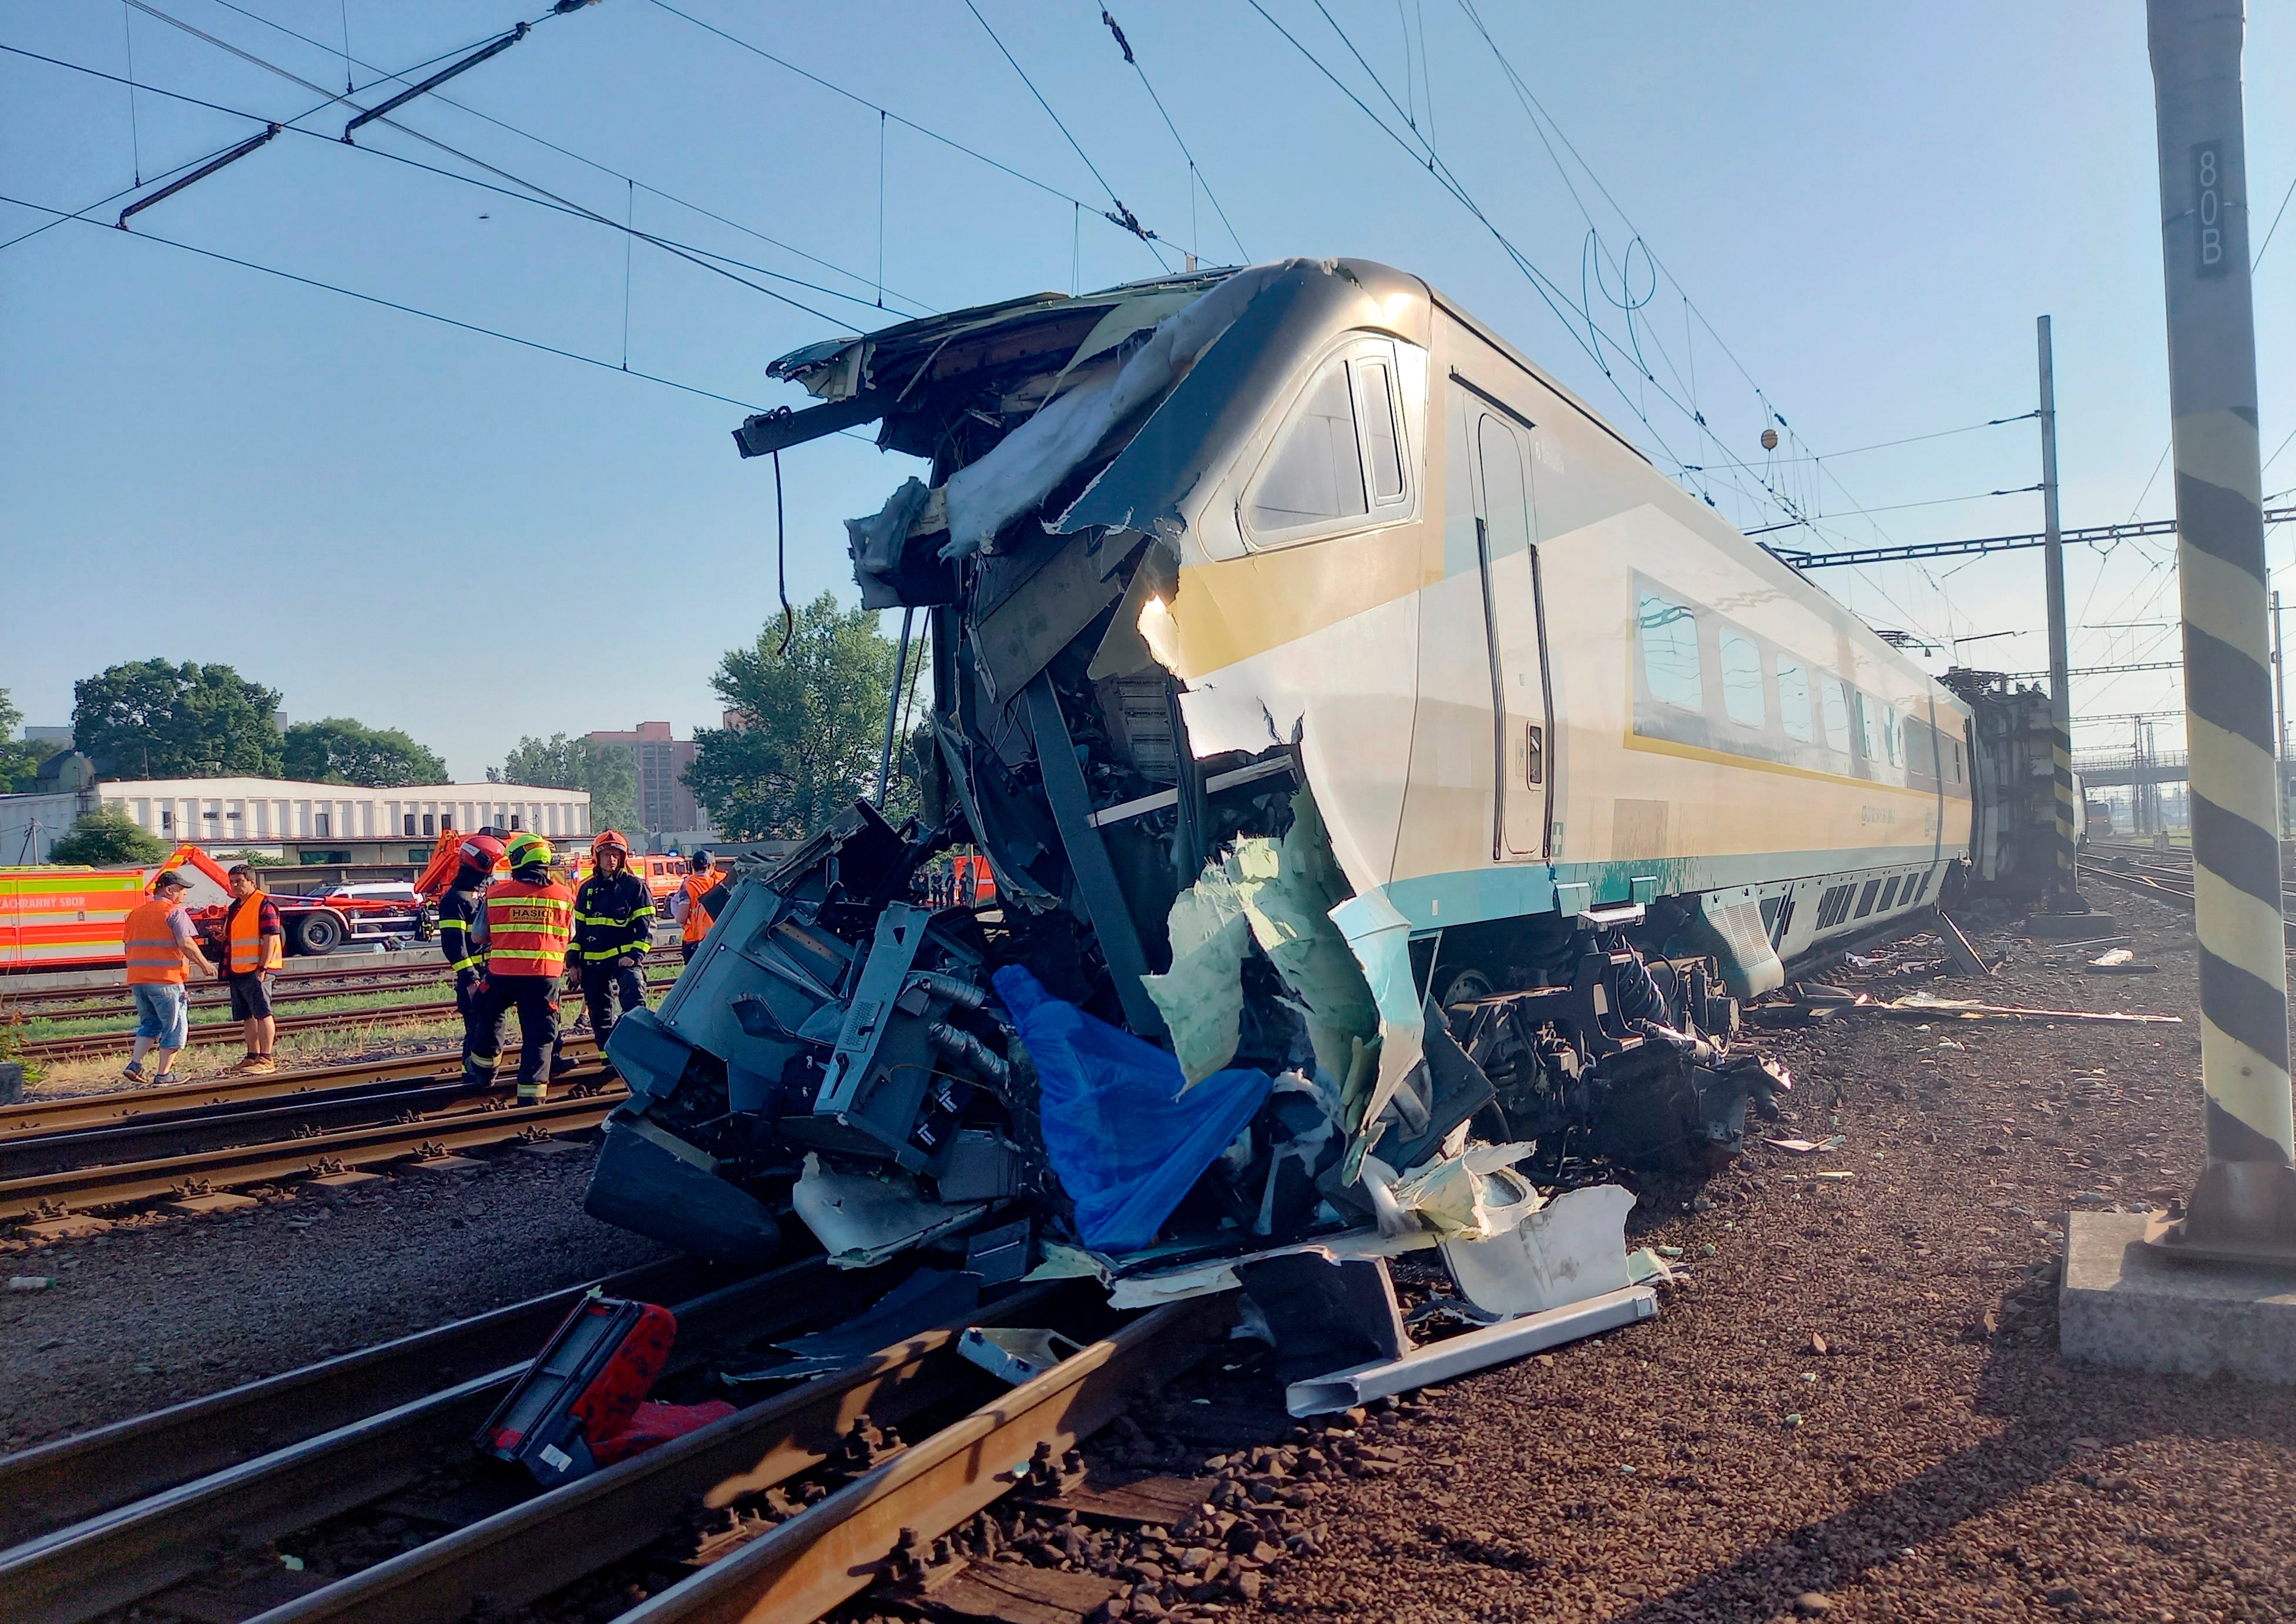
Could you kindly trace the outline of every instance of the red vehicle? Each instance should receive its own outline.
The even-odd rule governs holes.
[[[284,927],[286,951],[291,954],[324,955],[352,944],[380,942],[391,948],[421,934],[422,901],[414,888],[403,883],[340,884],[305,896],[271,894]],[[229,896],[228,872],[196,846],[185,845],[170,857],[167,866],[193,870],[224,894],[225,900],[195,907],[192,917],[204,938],[215,943],[222,942]],[[206,896],[208,886],[195,887],[194,898]]]

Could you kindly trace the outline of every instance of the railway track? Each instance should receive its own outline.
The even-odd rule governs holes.
[[[457,1080],[406,1087],[389,1082],[318,1091],[276,1104],[243,1101],[154,1113],[114,1126],[12,1137],[0,1154],[0,1221],[43,1218],[169,1196],[186,1197],[308,1177],[343,1173],[413,1158],[430,1159],[519,1140],[536,1141],[595,1128],[627,1093],[594,1055],[554,1082],[554,1098],[545,1103],[512,1105],[504,1083],[474,1095]]]
[[[446,1001],[278,1016],[275,1028],[281,1035],[323,1030],[352,1030],[446,1021],[458,1017],[457,1005],[450,999]],[[132,1045],[132,1029],[22,1041],[19,1048],[21,1058],[37,1061],[73,1061],[127,1054]],[[190,1026],[187,1047],[196,1048],[242,1042],[242,1027],[238,1021],[226,1021]]]
[[[2087,874],[2103,878],[2119,886],[2144,894],[2188,911],[2196,907],[2195,883],[2191,865],[2179,865],[2154,863],[2097,864],[2083,870]],[[2284,915],[2296,910],[2296,887],[2284,884],[2282,900]],[[2286,946],[2296,949],[2296,919],[2289,919],[2284,924]]]
[[[673,1579],[623,1617],[633,1620],[814,1619],[876,1581],[897,1550],[947,1534],[1113,1418],[1133,1396],[1183,1370],[1233,1322],[1232,1297],[1190,1300],[1117,1325],[1090,1288],[1069,1281],[1031,1287],[752,1404],[682,1438],[550,1492],[478,1469],[466,1441],[578,1293],[579,1287],[0,1461],[0,1592],[23,1624],[79,1624],[143,1601],[163,1609],[197,1590],[202,1616],[258,1616],[264,1624],[441,1620],[507,1613],[635,1556]],[[888,1282],[889,1270],[841,1275],[814,1258],[675,1304],[681,1329],[664,1388],[695,1390],[704,1370],[818,1323],[837,1324]],[[1025,1386],[1008,1388],[962,1357],[957,1347],[967,1324],[1057,1329],[1084,1348]],[[305,1594],[280,1600],[276,1568],[217,1562],[217,1553],[262,1551],[270,1541],[360,1553],[346,1572],[315,1574]],[[373,1561],[364,1530],[385,1518],[428,1535]],[[667,1275],[602,1283],[609,1290],[660,1300],[680,1287]],[[291,1429],[284,1442],[258,1436],[275,1423]]]
[[[452,973],[434,955],[427,955],[422,963],[275,972],[272,999],[275,1005],[322,997],[387,992],[447,984]],[[28,1018],[73,1019],[115,1015],[131,1019],[135,1009],[124,986],[43,988],[12,992],[0,984],[0,1013],[20,1012]],[[188,988],[190,1005],[195,1010],[228,1006],[228,990],[218,984],[202,984]],[[649,971],[675,970],[680,963],[676,950],[650,952],[646,962]]]

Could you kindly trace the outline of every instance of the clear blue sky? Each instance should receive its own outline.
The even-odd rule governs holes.
[[[780,249],[430,98],[404,111],[411,128],[592,209],[860,300],[775,283],[824,319],[637,243],[617,232],[340,145],[340,108],[113,232],[117,203],[0,251],[0,678],[34,724],[67,720],[73,679],[128,658],[224,660],[283,691],[290,718],[343,714],[412,731],[473,779],[521,734],[715,719],[710,671],[775,614],[771,473],[728,439],[746,408],[621,374],[626,296],[629,367],[760,407],[803,399],[763,369],[800,342],[877,324],[878,260],[896,314],[1153,272],[1149,249],[1069,200],[1105,206],[1105,193],[961,0],[819,5],[675,0],[685,11],[1043,183],[1032,185],[896,123],[879,115],[642,0],[605,0],[535,33],[447,87],[455,100],[790,245]],[[2168,438],[2151,77],[2135,1],[1929,7],[1480,4],[1496,40],[1553,120],[1541,137],[1457,0],[1325,0],[1403,110],[1396,114],[1310,0],[1261,2],[1392,124],[1414,120],[1476,201],[1570,303],[1586,294],[1613,345],[1636,340],[1667,391],[1697,401],[1713,440],[1611,356],[1648,428],[1486,231],[1246,4],[1117,3],[1113,10],[1250,258],[1342,253],[1389,260],[1444,285],[1653,449],[1660,439],[1744,525],[1781,520],[1759,476],[1825,521],[1822,545],[2037,529],[2036,496],[1905,507],[2037,480],[2031,422],[1762,470],[1761,414],[1743,365],[1805,448],[1830,454],[2030,410],[2035,315],[2054,316],[2066,523],[2171,512],[2168,475],[2145,485]],[[1111,186],[1174,250],[1240,258],[1091,0],[976,1]],[[242,119],[127,90],[19,56],[0,56],[0,193],[72,209],[251,134]],[[344,18],[353,57],[393,71],[475,43],[534,11],[486,0],[151,0],[155,8],[328,88],[342,86]],[[1836,577],[1830,583],[1874,622],[1955,636],[2041,626],[2037,554]],[[873,510],[908,469],[849,439],[786,455],[791,595],[851,594],[840,519]],[[320,98],[140,11],[131,12],[135,77],[145,86],[282,119]],[[2247,63],[2250,174],[2258,237],[2296,172],[2296,18],[2272,6],[2252,18]],[[115,0],[4,0],[0,43],[124,75],[130,42]],[[2266,450],[2296,427],[2296,210],[2257,279]],[[2073,604],[2088,623],[2174,617],[2167,547],[2132,545],[2070,562]],[[143,241],[165,236],[605,360],[589,366]],[[2172,680],[2129,676],[2076,691],[2092,714],[2173,705]],[[2177,645],[2163,628],[2076,633],[2076,664]],[[2018,669],[2046,663],[2038,635],[1972,645],[1969,659]],[[362,144],[468,174],[463,160],[373,125]],[[48,217],[0,204],[0,240]],[[2295,447],[2267,473],[2267,492],[2296,485]],[[1603,234],[1596,282],[1580,199]]]

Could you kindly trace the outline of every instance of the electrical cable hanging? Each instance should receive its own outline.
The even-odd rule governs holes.
[[[793,638],[796,624],[794,613],[787,591],[783,497],[780,451],[777,447],[772,454],[774,477],[776,542],[777,589],[784,623],[782,641],[776,652],[776,660],[784,658]]]

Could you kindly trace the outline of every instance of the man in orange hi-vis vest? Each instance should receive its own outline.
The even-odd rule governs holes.
[[[714,871],[714,854],[703,849],[692,855],[689,874],[682,881],[678,890],[672,895],[672,915],[681,926],[681,949],[684,961],[690,964],[714,923],[713,916],[701,906],[701,898],[722,882]]]
[[[504,848],[512,875],[489,887],[472,940],[485,952],[485,972],[474,992],[482,1002],[480,1029],[491,1030],[504,1010],[517,1010],[522,1039],[516,1094],[521,1103],[541,1103],[549,1097],[546,1071],[557,1037],[560,982],[573,935],[574,894],[550,872],[555,856],[548,841],[530,832],[513,835]]]
[[[188,1031],[187,980],[194,972],[205,977],[211,968],[199,950],[196,931],[181,902],[189,887],[177,870],[168,869],[156,875],[150,898],[128,913],[122,927],[127,982],[135,998],[138,1019],[131,1059],[122,1074],[129,1082],[170,1084],[178,1080],[170,1068],[176,1054],[186,1045]],[[147,1074],[143,1064],[145,1054],[157,1050],[157,1072]]]

